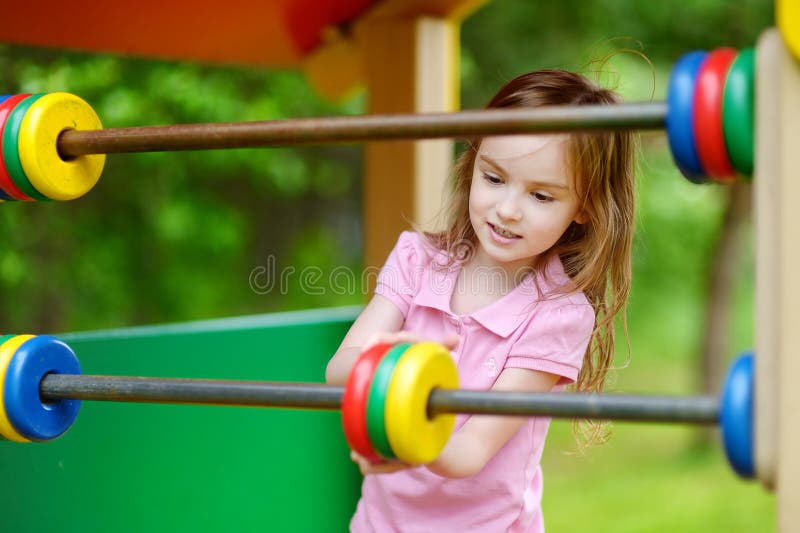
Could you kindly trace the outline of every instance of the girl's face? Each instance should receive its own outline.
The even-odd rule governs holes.
[[[470,220],[479,241],[475,257],[480,266],[501,267],[512,274],[515,269],[528,267],[536,257],[554,245],[572,222],[583,223],[584,219],[575,189],[574,181],[566,167],[565,151],[567,135],[515,135],[483,138],[474,165],[469,201]]]

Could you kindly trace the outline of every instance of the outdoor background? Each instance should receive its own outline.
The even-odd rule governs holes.
[[[66,332],[363,303],[364,294],[324,290],[315,295],[301,289],[299,275],[289,276],[287,289],[260,294],[250,287],[251,272],[274,261],[275,269],[317,267],[326,274],[342,266],[361,272],[361,146],[331,146],[110,156],[98,187],[85,198],[70,203],[4,204],[0,210],[0,323],[4,332]],[[462,107],[481,108],[498,87],[519,73],[547,66],[596,72],[594,60],[623,49],[601,68],[600,81],[618,88],[628,101],[663,100],[670,67],[686,51],[727,45],[739,48],[753,46],[760,32],[774,22],[772,0],[653,2],[610,0],[545,2],[494,0],[464,22],[462,37]],[[610,441],[576,456],[570,423],[554,423],[545,459],[545,518],[550,531],[774,531],[774,497],[756,484],[740,481],[727,467],[715,434],[689,428],[618,424]],[[633,289],[629,309],[630,355],[620,329],[617,365],[608,390],[638,393],[694,393],[721,376],[701,376],[712,273],[731,193],[719,186],[692,186],[674,169],[663,133],[643,134],[638,184],[638,207]],[[93,105],[107,127],[178,123],[253,120],[363,113],[368,95],[359,92],[343,102],[321,101],[298,73],[132,59],[2,45],[0,67],[5,93],[67,90],[81,96]],[[721,313],[730,319],[724,335],[726,361],[752,345],[753,260],[751,226],[746,208],[729,226],[733,252],[723,262],[736,281]]]

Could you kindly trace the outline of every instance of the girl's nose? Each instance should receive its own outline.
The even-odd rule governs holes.
[[[510,193],[503,196],[496,206],[496,210],[498,215],[501,219],[515,221],[520,220],[521,216],[521,210],[515,194]]]

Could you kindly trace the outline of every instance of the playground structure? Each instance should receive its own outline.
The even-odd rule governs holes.
[[[800,162],[791,149],[800,137],[797,124],[800,113],[800,104],[791,100],[800,87],[797,59],[792,56],[786,42],[792,42],[775,31],[767,31],[760,40],[757,48],[756,163],[755,173],[758,258],[757,290],[756,403],[755,464],[757,477],[777,490],[779,523],[786,530],[793,521],[793,496],[799,493],[792,473],[800,470],[790,452],[800,437],[795,413],[799,403],[789,381],[797,365],[790,356],[791,350],[800,340],[793,337],[792,325],[797,314],[791,295],[797,293],[791,267],[798,251],[791,240],[792,199],[800,192],[794,190],[789,174]],[[189,362],[200,358],[197,354],[205,353],[213,367],[215,354],[225,349],[221,345],[216,352],[209,347],[208,336],[217,326],[210,324],[193,327],[191,332],[159,332],[154,335],[132,332],[112,332],[85,337],[66,338],[81,356],[81,360],[97,366],[91,373],[164,375],[163,367],[151,372],[136,370],[137,362],[116,356],[118,351],[131,349],[131,355],[163,353],[162,361],[174,362],[176,352],[189,355],[175,375],[185,376],[192,371]],[[312,361],[315,356],[331,354],[347,327],[348,319],[326,318],[303,325],[286,323],[287,328],[307,328],[308,332],[333,328],[337,333],[319,334],[320,338],[327,338],[331,345],[311,347],[317,354],[308,356],[311,374],[324,366],[324,362]],[[100,363],[104,359],[101,352],[91,353],[91,345],[99,346],[104,344],[109,353],[115,352],[113,364],[105,370]],[[282,370],[270,369],[269,379],[317,381],[319,377],[310,375],[281,377]],[[233,370],[226,364],[225,369],[208,367],[196,375],[222,377],[221,373]],[[244,327],[253,330],[253,335],[266,335],[270,327]],[[189,338],[196,336],[206,339],[192,351]],[[213,462],[213,456],[200,455],[199,468]],[[259,372],[242,368],[236,375],[258,376]],[[144,441],[158,443],[158,432],[148,439],[137,437],[132,442]],[[83,453],[97,450],[94,442],[80,447]],[[139,336],[151,343],[132,348]],[[792,36],[798,31],[790,25],[782,34]],[[251,345],[255,353],[264,340],[260,338]],[[98,474],[87,477],[86,483],[96,482]],[[169,341],[173,336],[179,339],[170,349]],[[236,337],[237,353],[244,342]],[[140,428],[145,428],[152,422],[143,419]],[[312,442],[316,434],[305,436],[306,442]],[[70,439],[79,433],[77,427],[70,432]],[[335,452],[340,458],[345,451],[343,447]],[[153,410],[148,410],[143,416],[150,419]],[[338,508],[351,509],[352,505],[345,503]],[[164,427],[175,423],[164,419]],[[261,426],[271,423],[258,419]],[[109,523],[114,523],[114,516],[108,516]],[[57,457],[68,457],[61,451]],[[253,428],[253,423],[240,426]],[[230,418],[227,410],[222,416]],[[305,428],[317,426],[313,422]],[[279,428],[285,421],[275,424]]]

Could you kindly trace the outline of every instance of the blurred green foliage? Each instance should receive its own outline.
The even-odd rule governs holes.
[[[653,62],[659,75],[656,80],[660,87],[665,87],[667,69],[683,54],[692,49],[711,49],[721,46],[742,48],[754,45],[761,31],[774,24],[773,2],[766,0],[742,0],[735,2],[720,0],[699,0],[692,2],[637,2],[633,0],[562,0],[558,2],[532,2],[524,0],[502,0],[488,3],[464,23],[462,58],[464,104],[468,107],[482,106],[498,87],[518,73],[539,68],[562,68],[578,70],[616,50],[629,48],[641,51]],[[652,82],[652,75],[640,78],[648,83]]]
[[[302,250],[321,242],[329,244],[321,255],[304,256],[310,266],[325,258],[331,264],[358,265],[360,148],[352,146],[312,147],[118,155],[109,157],[99,186],[83,199],[72,203],[5,204],[0,215],[5,242],[0,264],[0,322],[7,331],[59,331],[171,321],[309,306],[302,298],[293,300],[291,294],[258,295],[249,289],[248,273],[271,254],[280,259],[279,268],[290,264]],[[300,74],[131,59],[8,46],[0,49],[0,66],[7,93],[67,90],[83,97],[96,109],[106,127],[273,119],[361,112],[362,97],[343,104],[331,104],[315,96]]]
[[[337,146],[119,155],[110,156],[99,187],[76,203],[6,204],[0,212],[5,244],[0,260],[0,321],[8,331],[61,331],[202,318],[264,311],[358,303],[364,298],[359,290],[349,294],[313,294],[299,289],[299,277],[290,277],[285,290],[259,294],[250,289],[251,272],[274,260],[276,273],[288,268],[359,268],[361,244],[360,197],[361,147]],[[773,18],[770,1],[750,0],[735,3],[713,0],[676,5],[615,0],[546,2],[490,1],[463,24],[462,77],[464,107],[481,107],[502,83],[522,71],[544,67],[581,69],[618,88],[629,100],[662,99],[670,64],[685,50],[723,45],[750,46]],[[70,90],[93,104],[107,127],[200,122],[216,122],[361,113],[364,109],[364,94],[340,103],[327,102],[316,96],[299,73],[201,65],[12,46],[0,46],[0,68],[6,93]],[[659,191],[642,197],[636,261],[636,288],[632,305],[632,326],[659,331],[662,315],[683,317],[675,328],[700,321],[696,305],[703,298],[708,252],[719,227],[720,195],[714,187],[695,188],[682,183],[664,151],[663,136],[646,137],[641,180]],[[664,305],[664,294],[672,296],[677,303]]]

